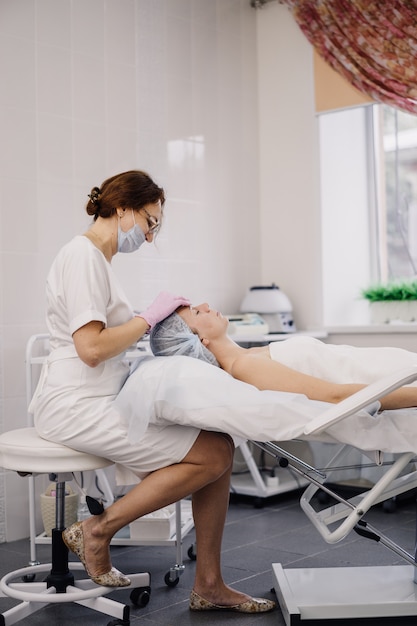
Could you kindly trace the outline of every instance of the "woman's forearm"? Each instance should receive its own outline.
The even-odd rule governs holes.
[[[135,317],[123,324],[115,327],[104,327],[102,323],[97,321],[90,322],[76,331],[73,335],[74,345],[81,360],[91,367],[95,367],[102,362],[119,355],[135,343],[145,334],[149,327],[145,320],[140,317]]]

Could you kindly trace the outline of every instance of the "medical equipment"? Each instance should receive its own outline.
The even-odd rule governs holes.
[[[225,315],[229,321],[228,334],[236,336],[237,335],[256,336],[269,334],[269,328],[264,319],[258,313],[248,313],[244,314],[237,314]]]
[[[241,495],[251,497],[254,508],[262,508],[271,497],[308,487],[309,482],[305,477],[293,471],[291,465],[281,463],[251,441],[243,443],[236,449],[230,488],[232,494]],[[350,492],[356,492],[364,486],[370,487],[381,477],[381,468],[374,463],[369,463],[369,458],[361,454],[358,450],[350,448],[350,453],[347,461],[348,465],[343,470],[334,475],[335,484],[343,486]],[[328,463],[329,455],[333,456],[340,447],[336,444],[322,443],[318,441],[310,442],[298,440],[294,441],[275,442],[286,454],[290,454],[312,468],[323,467]]]
[[[343,498],[333,489],[327,488],[325,481],[330,477],[336,462],[347,451],[344,446],[329,463],[329,468],[318,472],[312,468],[302,469],[299,459],[286,460],[285,451],[275,449],[283,464],[291,463],[293,471],[300,471],[311,483],[300,499],[301,508],[327,543],[335,543],[342,540],[353,530],[361,536],[385,546],[406,561],[409,565],[346,567],[338,567],[286,569],[281,563],[272,563],[274,587],[286,625],[301,624],[345,624],[358,620],[359,624],[371,623],[399,625],[398,619],[416,618],[417,612],[416,575],[417,564],[415,557],[367,522],[364,517],[371,507],[417,487],[417,474],[413,453],[405,453],[397,458],[374,486],[368,490],[347,500]],[[337,501],[332,503],[321,510],[313,498],[319,490]],[[273,444],[265,444],[273,455]]]
[[[385,470],[383,463],[387,456],[400,455],[376,483],[357,500],[342,502],[342,508],[331,505],[326,513],[317,510],[308,500],[316,487],[327,491],[326,479],[333,466],[326,470],[317,470],[308,464],[305,471],[299,459],[280,451],[279,458],[290,458],[292,472],[301,467],[301,480],[312,483],[300,505],[327,542],[342,540],[353,529],[392,549],[410,565],[379,568],[340,568],[296,570],[285,570],[280,563],[272,563],[275,588],[287,626],[301,625],[304,620],[314,626],[342,618],[365,619],[372,616],[373,623],[384,624],[386,616],[417,616],[417,592],[413,582],[414,557],[366,524],[363,517],[374,504],[417,487],[417,476],[413,460],[417,452],[417,430],[416,409],[386,410],[375,414],[376,402],[386,391],[417,379],[417,365],[405,372],[395,373],[385,381],[385,391],[378,382],[367,385],[366,394],[361,391],[355,405],[355,394],[335,406],[311,400],[302,395],[283,392],[263,391],[234,379],[225,372],[206,363],[183,356],[175,356],[143,361],[129,380],[128,395],[136,394],[150,420],[191,424],[197,427],[230,433],[238,444],[249,440],[270,449],[275,441],[302,440],[344,444],[359,450],[371,460]],[[342,519],[340,530],[334,534],[327,528]],[[129,435],[135,438],[135,417],[132,413]],[[326,411],[332,425],[328,429],[322,421]],[[341,502],[340,496],[332,491],[337,501]],[[340,586],[338,594],[333,589]]]
[[[299,489],[308,485],[308,481],[296,475],[286,467],[282,467],[278,462],[268,466],[263,464],[264,456],[257,445],[252,442],[242,442],[236,450],[230,489],[232,494],[237,494],[252,497],[254,508],[262,508],[268,498]],[[299,441],[297,456],[313,461],[314,451],[310,443]],[[287,442],[279,444],[287,449]]]
[[[345,538],[353,530],[361,536],[385,546],[406,561],[409,565],[286,569],[279,563],[272,563],[272,569],[275,589],[286,625],[350,623],[354,621],[398,625],[398,619],[416,618],[417,613],[417,542],[412,555],[366,521],[364,517],[371,507],[417,487],[417,472],[414,452],[404,453],[388,464],[389,468],[373,487],[349,499],[344,499],[336,492],[326,486],[326,482],[339,465],[347,451],[347,446],[343,446],[331,460],[325,470],[317,471],[272,442],[258,442],[261,448],[279,460],[282,466],[291,465],[293,470],[311,483],[301,497],[300,506],[316,529],[327,543],[336,543]],[[359,407],[372,402],[386,394],[388,390],[397,388],[403,384],[417,380],[416,368],[397,373],[373,384],[330,409],[305,427],[305,433],[319,433],[353,414]],[[327,494],[337,501],[320,509],[312,499],[320,492]]]
[[[269,333],[291,333],[296,331],[296,327],[294,322],[291,303],[288,297],[279,287],[273,283],[268,286],[254,286],[249,289],[244,298],[239,309],[243,313],[256,313],[260,314],[269,328]]]

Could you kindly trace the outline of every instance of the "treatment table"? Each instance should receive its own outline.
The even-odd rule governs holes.
[[[250,440],[277,459],[280,464],[288,465],[310,484],[301,497],[301,507],[316,529],[329,544],[341,541],[353,530],[389,548],[406,561],[405,565],[377,567],[286,569],[279,563],[271,564],[274,587],[287,626],[306,624],[311,626],[356,623],[390,624],[417,623],[416,558],[362,520],[369,509],[376,504],[417,487],[417,473],[414,462],[417,451],[417,409],[405,409],[379,412],[378,399],[392,390],[417,380],[417,366],[397,372],[376,382],[336,405],[308,400],[304,395],[280,392],[262,391],[234,379],[220,369],[188,357],[146,357],[137,367],[138,376],[132,375],[119,396],[120,405],[127,414],[139,398],[147,410],[148,419],[159,422],[172,421],[227,432],[233,436],[237,444]],[[349,500],[344,500],[325,485],[341,458],[353,446],[386,471],[371,489]],[[332,469],[318,471],[273,443],[293,440],[318,441],[343,444],[342,449],[329,465]],[[337,504],[317,511],[312,498],[320,488],[337,500]],[[139,436],[144,426],[137,423],[132,412],[130,425],[132,437]],[[396,459],[385,468],[383,456]]]

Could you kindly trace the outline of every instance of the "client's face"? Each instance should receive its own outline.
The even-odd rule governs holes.
[[[228,324],[228,319],[221,314],[221,313],[211,309],[207,303],[203,303],[192,307],[184,307],[178,310],[177,312],[194,333],[198,334],[201,339],[205,338],[210,340],[218,337],[221,335],[226,333]]]

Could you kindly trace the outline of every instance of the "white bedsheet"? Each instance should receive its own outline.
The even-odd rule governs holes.
[[[269,344],[269,350],[271,358],[300,372],[325,380],[336,383],[358,383],[369,384],[390,374],[394,371],[411,367],[417,365],[417,353],[400,348],[392,347],[361,347],[336,344],[328,344],[316,338],[302,335],[294,335],[283,341],[277,341]]]
[[[262,441],[286,441],[294,439],[304,439],[346,443],[367,452],[417,452],[417,409],[407,409],[382,412],[373,416],[364,409],[316,436],[303,436],[304,427],[308,421],[319,415],[329,407],[328,403],[309,400],[304,395],[272,391],[261,391],[250,385],[234,379],[224,371],[206,363],[185,356],[163,357],[146,356],[138,360],[135,370],[128,379],[115,402],[129,423],[129,436],[135,441],[139,440],[149,422],[160,423],[169,422],[192,425],[205,430],[223,431],[237,438]]]

